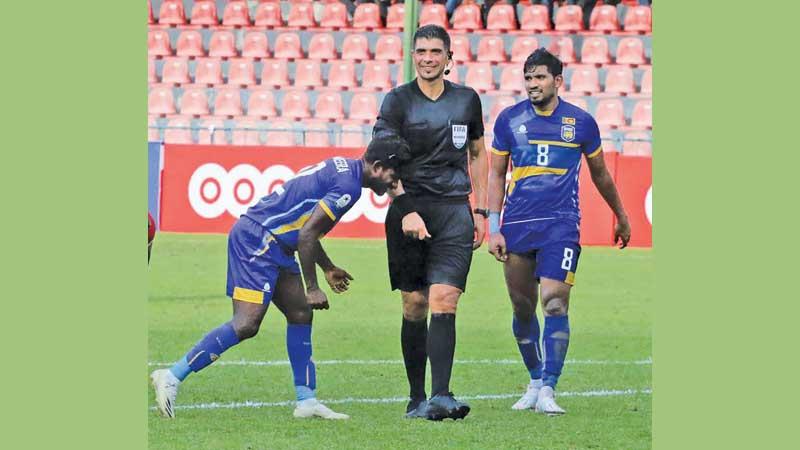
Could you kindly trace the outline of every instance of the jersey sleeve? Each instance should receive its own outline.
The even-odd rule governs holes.
[[[600,134],[597,123],[591,115],[586,114],[586,137],[582,143],[582,151],[589,159],[599,155],[601,153],[602,149]]]
[[[472,96],[470,104],[470,109],[471,115],[469,127],[469,140],[472,141],[481,138],[484,134],[484,129],[482,107],[479,95],[472,89]]]
[[[360,185],[353,180],[352,176],[342,174],[335,177],[332,186],[320,201],[319,206],[334,222],[338,222],[344,214],[346,214],[359,199],[362,191]]]
[[[393,89],[385,96],[380,108],[379,115],[373,128],[373,136],[376,137],[384,133],[402,136],[401,130],[403,123],[403,114],[406,109]]]
[[[502,111],[495,122],[493,132],[494,136],[490,150],[493,153],[501,156],[505,156],[509,155],[512,147],[512,142],[509,138],[510,130],[508,124],[507,115],[505,111]]]

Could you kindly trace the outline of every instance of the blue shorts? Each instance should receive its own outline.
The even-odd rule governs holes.
[[[573,285],[581,249],[578,223],[572,220],[554,219],[547,219],[520,223],[504,224],[501,228],[501,232],[505,239],[508,252],[536,259],[535,275],[560,281]]]
[[[274,237],[259,224],[244,216],[235,223],[229,234],[228,248],[227,295],[233,299],[246,302],[267,305],[271,300],[281,270],[286,270],[295,274],[300,274],[300,268],[293,254],[289,254],[275,241]]]

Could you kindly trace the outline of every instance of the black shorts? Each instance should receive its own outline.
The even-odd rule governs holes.
[[[474,234],[473,217],[468,199],[416,198],[415,202],[418,212],[424,221],[431,238],[422,241],[404,236],[402,232],[402,218],[393,203],[389,208],[385,222],[391,286],[393,290],[399,289],[406,292],[416,291],[432,284],[444,284],[456,287],[464,291],[473,253],[472,247]]]

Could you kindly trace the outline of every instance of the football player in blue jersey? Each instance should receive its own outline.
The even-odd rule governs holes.
[[[396,169],[408,155],[408,144],[398,136],[372,139],[362,159],[331,158],[301,171],[293,178],[248,209],[235,224],[229,234],[228,247],[227,295],[233,299],[233,318],[211,331],[170,368],[157,370],[151,374],[158,410],[165,416],[171,418],[175,416],[175,402],[179,385],[192,372],[198,372],[220,357],[224,351],[244,340],[255,336],[270,303],[274,303],[287,319],[286,345],[293,374],[297,400],[294,416],[300,418],[317,416],[327,419],[348,419],[347,415],[334,412],[316,400],[315,366],[311,355],[312,309],[329,309],[327,295],[319,288],[315,264],[323,270],[327,283],[336,294],[346,291],[353,277],[333,263],[322,248],[320,240],[360,198],[363,188],[368,188],[380,195],[397,186],[398,179]],[[294,257],[296,251],[301,265]]]
[[[513,409],[532,409],[550,415],[566,412],[555,401],[554,393],[568,349],[570,332],[568,316],[569,299],[581,250],[579,243],[580,211],[578,201],[578,179],[582,155],[586,160],[593,182],[616,216],[614,242],[624,249],[630,238],[630,224],[614,183],[605,165],[597,123],[590,114],[560,98],[557,90],[563,85],[562,62],[543,47],[529,55],[524,65],[525,85],[529,98],[502,111],[495,122],[488,190],[490,234],[489,252],[504,264],[505,278],[513,309],[512,330],[531,379],[525,394],[513,405]],[[540,294],[544,324],[541,347],[539,323],[535,311]],[[511,180],[504,194],[509,157],[511,161]]]

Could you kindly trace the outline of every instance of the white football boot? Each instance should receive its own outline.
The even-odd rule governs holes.
[[[302,418],[319,417],[325,419],[349,419],[350,417],[345,414],[335,412],[330,409],[321,403],[315,398],[298,401],[292,416],[296,418]]]
[[[170,418],[175,418],[174,408],[180,382],[172,373],[169,369],[160,369],[153,371],[150,375],[154,389],[158,409],[163,416]]]
[[[535,407],[535,411],[549,415],[560,415],[565,414],[566,411],[555,402],[554,390],[549,386],[544,386],[539,391]]]
[[[531,380],[527,388],[526,392],[511,408],[514,410],[520,410],[533,409],[536,405],[539,394],[539,392],[542,387],[542,380]]]

